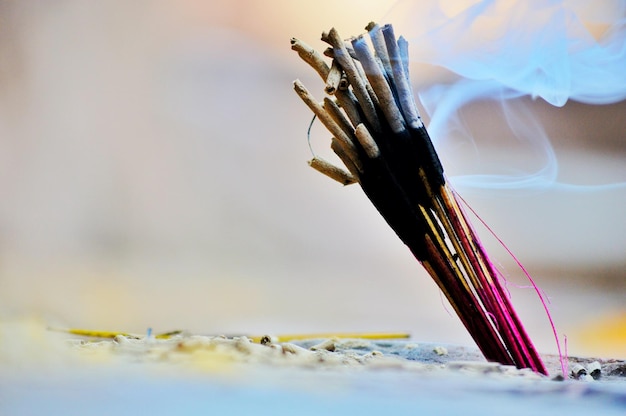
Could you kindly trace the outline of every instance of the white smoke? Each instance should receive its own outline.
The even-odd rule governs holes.
[[[396,21],[405,18],[400,34],[408,31],[412,62],[433,65],[451,72],[445,79],[420,89],[420,100],[430,118],[429,130],[437,146],[443,146],[455,140],[473,143],[473,135],[463,117],[464,107],[477,102],[494,102],[489,118],[506,121],[508,127],[502,138],[515,143],[525,143],[526,150],[542,163],[531,171],[508,166],[508,172],[483,172],[451,178],[456,185],[493,188],[566,186],[557,182],[558,164],[549,137],[529,106],[528,98],[541,99],[554,106],[563,106],[570,100],[591,104],[610,104],[626,99],[626,1],[536,0],[523,1],[503,0],[484,0],[480,1],[400,1],[386,19]],[[412,73],[414,79],[424,75]]]

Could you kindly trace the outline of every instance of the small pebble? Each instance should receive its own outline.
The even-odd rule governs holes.
[[[262,336],[259,343],[262,345],[266,345],[276,343],[277,341],[275,338],[269,335]]]
[[[313,351],[315,351],[324,350],[334,352],[336,349],[336,339],[328,339],[318,344],[311,347],[309,348]]]
[[[436,346],[433,350],[433,352],[440,356],[443,356],[448,354],[448,352],[447,348],[440,346]]]
[[[295,355],[300,354],[300,355],[308,353],[310,354],[310,351],[297,345],[290,343],[283,343],[281,344],[283,353],[288,354],[293,354]]]
[[[129,343],[129,339],[126,336],[122,335],[117,335],[114,337],[114,341],[119,344],[127,344]]]
[[[608,369],[608,376],[626,377],[626,364],[622,364],[618,363],[614,365],[612,364],[611,364]]]
[[[583,365],[577,363],[572,366],[570,373],[573,378],[578,379],[579,379],[584,376],[587,376],[587,372],[586,368],[582,366]]]
[[[597,361],[595,361],[589,364],[588,363],[587,369],[589,373],[590,376],[595,380],[597,380],[601,378],[601,364]]]
[[[236,349],[241,352],[246,353],[251,353],[253,349],[253,345],[252,341],[248,338],[244,336],[240,337],[235,337],[233,340]]]

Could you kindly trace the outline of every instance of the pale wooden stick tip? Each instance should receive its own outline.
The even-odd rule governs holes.
[[[364,124],[359,124],[355,130],[355,135],[357,139],[363,148],[368,157],[373,159],[380,156],[380,150],[367,128]]]
[[[356,183],[357,181],[351,174],[343,169],[332,164],[331,163],[317,157],[314,157],[312,160],[308,161],[309,166],[310,166],[319,172],[340,183],[347,186],[348,185]]]

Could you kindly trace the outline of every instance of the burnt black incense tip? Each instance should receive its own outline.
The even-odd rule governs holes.
[[[423,125],[419,127],[415,127],[409,126],[409,132],[414,143],[415,143],[418,159],[422,161],[422,165],[426,172],[426,174],[430,181],[432,186],[440,186],[445,184],[444,169],[434,146],[426,128]]]
[[[382,158],[378,158],[365,164],[363,173],[359,178],[361,186],[364,192],[387,223],[401,240],[411,251],[419,261],[425,260],[427,253],[424,238],[427,232],[425,224],[417,219],[420,215],[412,197],[402,186]]]

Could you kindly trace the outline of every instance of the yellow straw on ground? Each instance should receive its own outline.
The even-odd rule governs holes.
[[[272,338],[278,342],[297,341],[316,339],[336,338],[345,339],[367,339],[374,340],[397,339],[406,339],[410,338],[410,334],[406,333],[394,333],[376,332],[374,333],[330,333],[308,334],[289,334],[272,336]],[[248,336],[254,342],[259,342],[265,336]]]
[[[370,333],[329,333],[307,334],[287,334],[272,336],[270,337],[278,342],[295,341],[312,339],[333,338],[353,338],[374,340],[395,339],[406,339],[410,338],[410,334],[406,333],[384,332],[374,332]],[[83,329],[74,328],[62,329],[50,328],[53,330],[86,337],[97,338],[114,338],[118,335],[133,338],[143,338],[139,335],[116,331],[106,331]],[[182,333],[182,331],[170,331],[165,333],[156,334],[154,338],[161,339],[167,339]],[[261,336],[255,335],[239,335],[248,337],[254,342],[259,342],[268,335]]]

